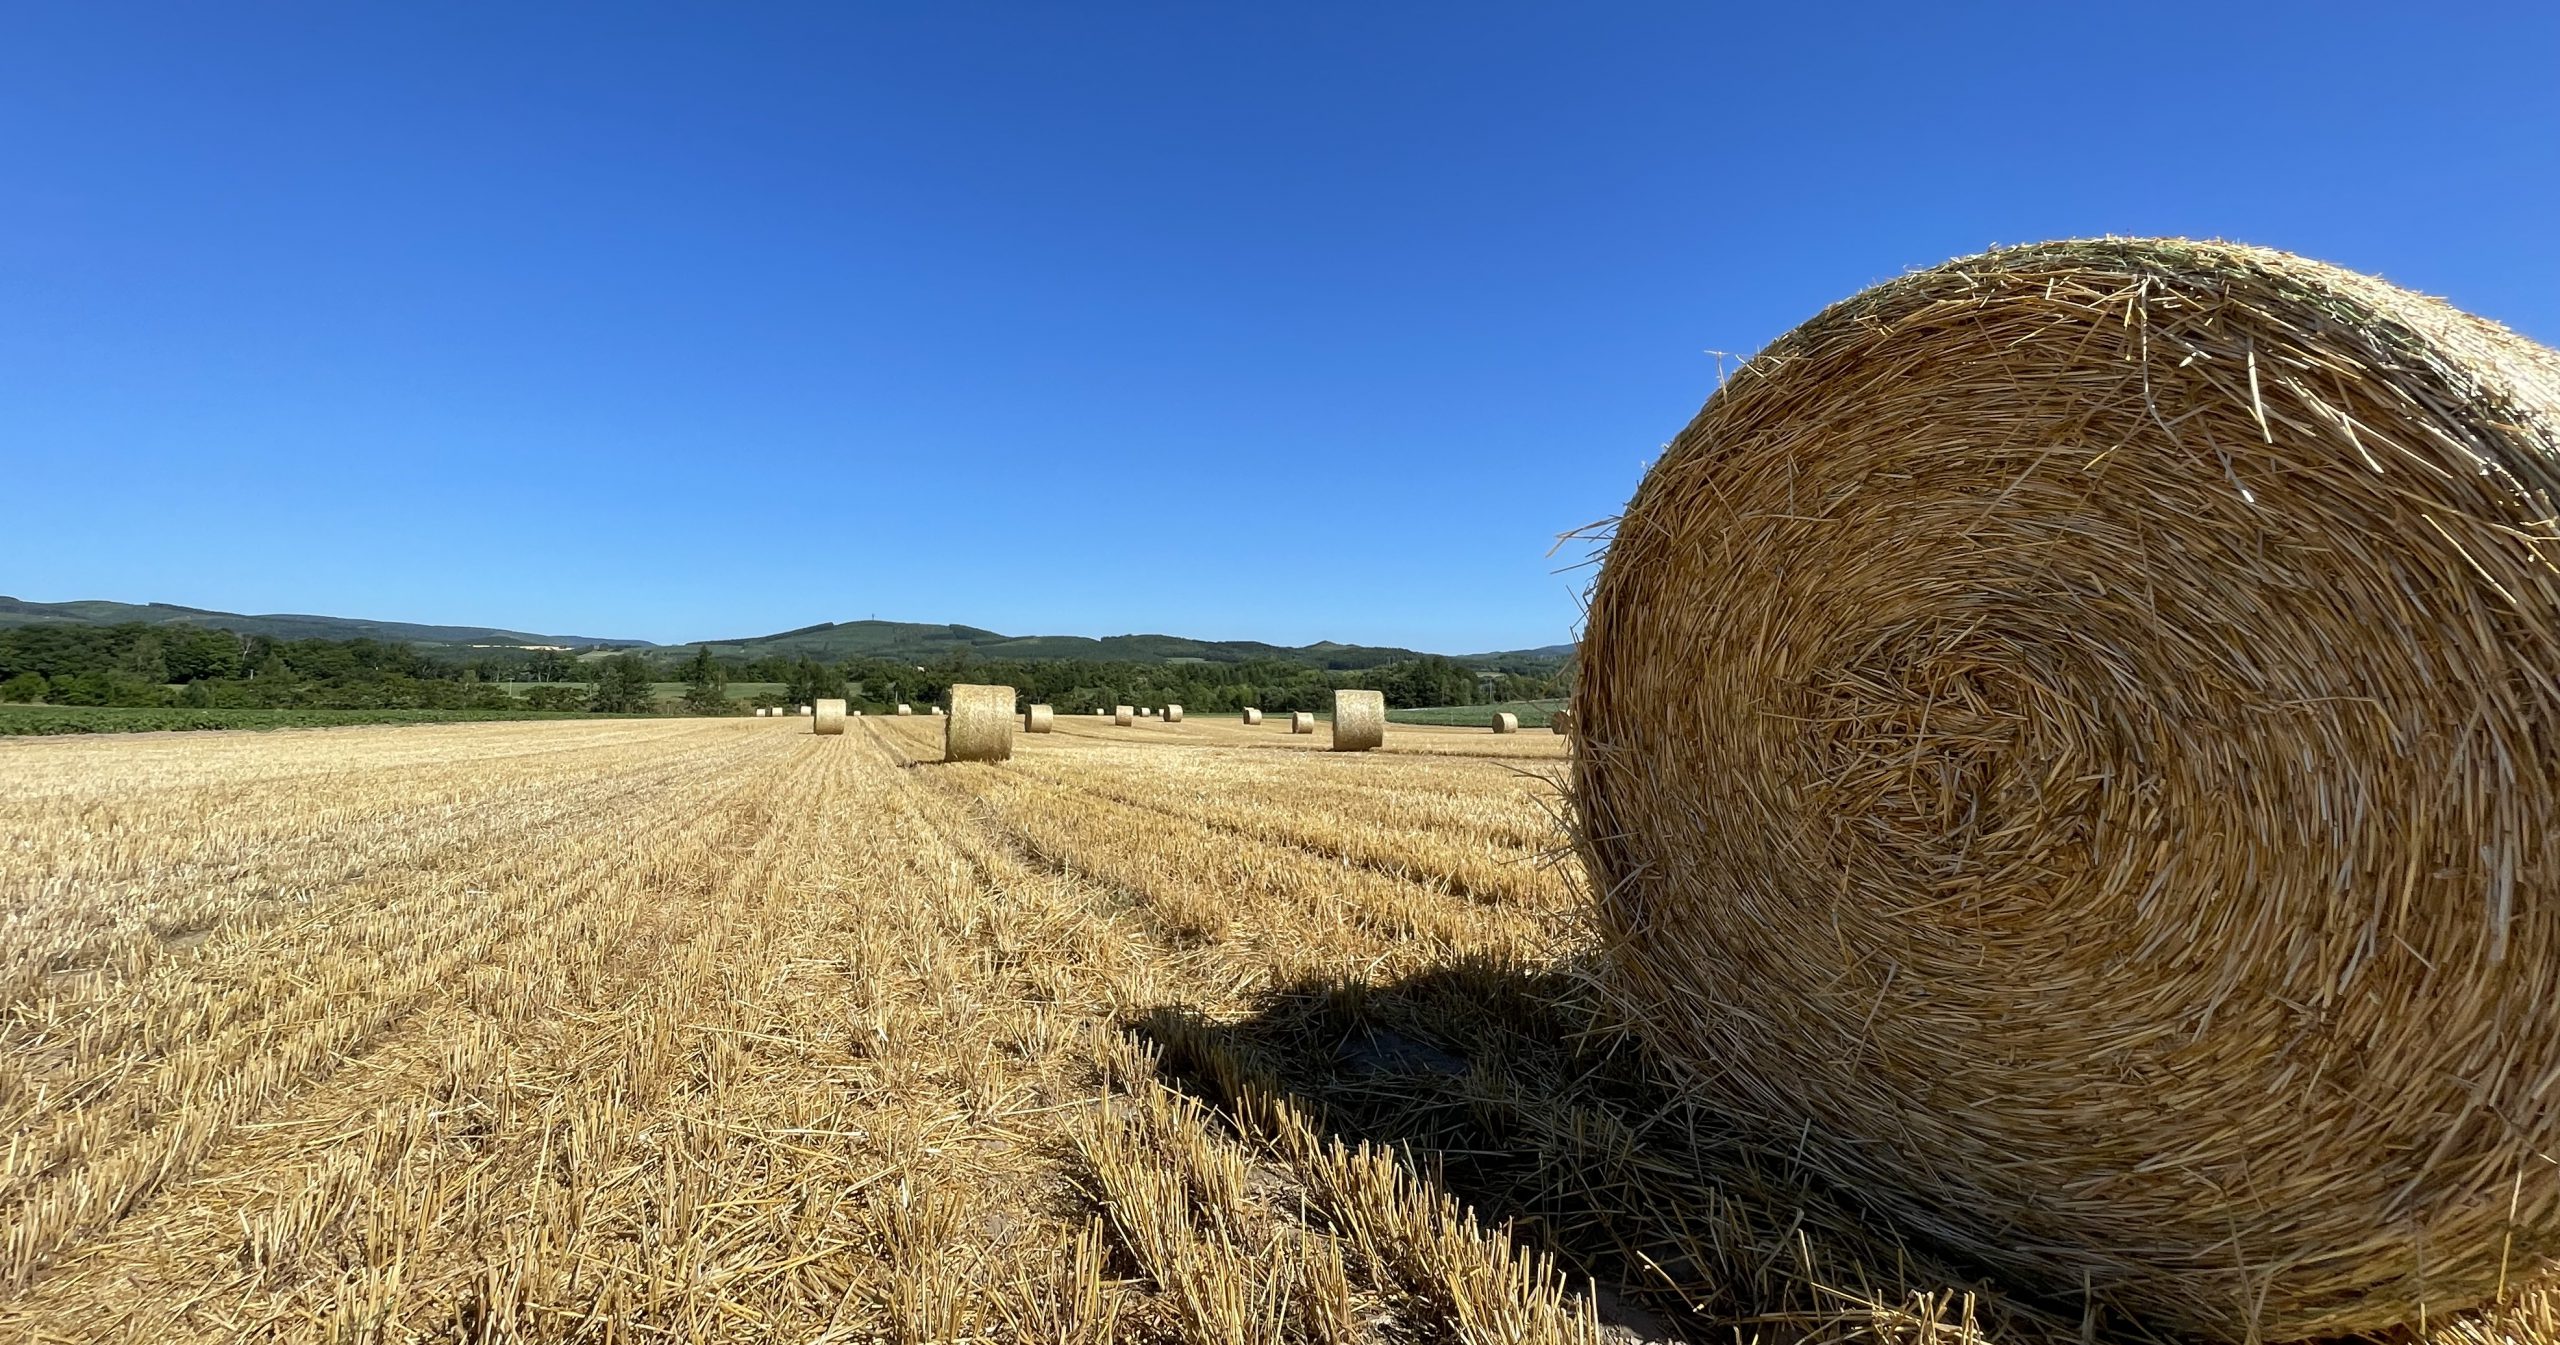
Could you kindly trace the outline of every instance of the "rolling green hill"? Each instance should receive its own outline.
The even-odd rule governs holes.
[[[722,656],[811,658],[830,662],[852,657],[891,658],[928,664],[960,650],[984,659],[1234,663],[1269,658],[1327,670],[1359,670],[1419,657],[1416,650],[1320,642],[1305,646],[1281,646],[1252,641],[1205,641],[1158,633],[1099,637],[1052,635],[1015,636],[972,626],[866,620],[814,625],[768,635],[703,641]],[[281,639],[369,639],[450,649],[478,646],[558,646],[601,653],[621,649],[690,649],[695,642],[661,646],[638,640],[296,614],[247,615],[157,603],[136,604],[99,600],[41,603],[0,596],[0,627],[54,621],[96,625],[185,624]],[[1545,672],[1571,655],[1570,644],[1460,656],[1459,661],[1473,667],[1514,672]]]
[[[434,625],[300,614],[241,614],[157,603],[135,604],[103,600],[41,603],[0,596],[0,627],[52,620],[95,625],[191,625],[283,640],[310,639],[347,640],[366,638],[387,642],[447,646],[494,645],[586,647],[590,646],[647,647],[646,641],[578,636],[546,635],[484,627]]]
[[[1394,647],[1353,646],[1327,642],[1295,647],[1248,641],[1205,641],[1163,634],[1132,634],[1097,638],[1077,636],[1015,636],[963,625],[932,625],[871,620],[817,625],[766,636],[707,641],[716,655],[810,657],[825,661],[857,656],[931,661],[965,648],[974,657],[993,659],[1079,659],[1136,662],[1197,661],[1227,663],[1269,658],[1343,671],[1371,667],[1418,657],[1417,651]]]

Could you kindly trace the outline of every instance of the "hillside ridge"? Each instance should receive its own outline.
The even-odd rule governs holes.
[[[0,595],[0,627],[55,620],[82,624],[193,625],[279,639],[369,639],[448,648],[496,645],[591,650],[678,650],[706,644],[717,655],[756,658],[779,655],[831,661],[852,657],[936,659],[958,652],[985,659],[1081,659],[1126,662],[1239,662],[1266,658],[1337,670],[1370,667],[1421,657],[1431,651],[1320,641],[1303,647],[1253,641],[1215,641],[1158,633],[1133,633],[1099,637],[1064,635],[1010,635],[971,625],[870,620],[817,623],[766,635],[665,644],[626,638],[542,634],[491,627],[428,624],[304,614],[242,614],[162,603],[135,604],[104,600],[39,603]],[[1464,663],[1507,670],[1549,666],[1571,655],[1574,645],[1448,656]]]

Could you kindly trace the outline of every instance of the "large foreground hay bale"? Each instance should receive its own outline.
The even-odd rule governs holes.
[[[987,762],[1009,760],[1013,747],[1015,690],[1012,686],[956,684],[950,688],[951,711],[945,722],[945,758],[946,762],[974,761]]]
[[[1383,741],[1386,721],[1383,692],[1371,690],[1338,690],[1333,693],[1333,709],[1331,751],[1365,751],[1379,746]]]
[[[1574,703],[1579,831],[1611,948],[1606,982],[1664,1056],[1835,1184],[2043,1294],[2098,1297],[2169,1328],[2240,1338],[2380,1331],[2484,1301],[2560,1253],[2560,840],[2560,356],[2440,303],[2290,255],[2225,245],[2106,239],[2004,250],[1891,281],[1821,313],[1739,369],[1662,456],[1626,511],[1593,593]]]
[[[1491,717],[1490,730],[1497,734],[1515,734],[1520,730],[1517,714],[1508,712],[1496,712]]]
[[[812,722],[812,733],[823,735],[837,735],[845,732],[846,720],[846,702],[841,699],[820,699],[815,701]]]
[[[1045,704],[1034,704],[1027,707],[1024,717],[1024,728],[1027,733],[1049,733],[1053,731],[1054,721],[1054,711],[1052,706]]]
[[[1315,719],[1312,712],[1297,711],[1290,714],[1290,729],[1293,734],[1313,734]]]
[[[1135,717],[1131,706],[1125,705],[1116,705],[1112,713],[1115,726],[1129,726],[1134,723]]]
[[[1263,712],[1257,708],[1247,707],[1242,710],[1242,723],[1248,726],[1258,725],[1263,722]]]

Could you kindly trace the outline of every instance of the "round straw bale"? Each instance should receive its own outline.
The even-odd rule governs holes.
[[[1263,722],[1263,713],[1259,708],[1247,707],[1242,710],[1242,723],[1249,726],[1258,725]]]
[[[1053,732],[1054,712],[1052,706],[1045,704],[1033,704],[1028,707],[1024,715],[1026,732],[1037,734]]]
[[[906,703],[898,703],[895,708],[895,714],[899,716],[911,716],[913,713],[911,706]]]
[[[1500,734],[1516,734],[1519,729],[1518,715],[1508,712],[1496,712],[1491,717],[1490,727],[1493,733]]]
[[[1290,714],[1290,729],[1293,734],[1313,734],[1315,719],[1311,712],[1297,711]]]
[[[812,726],[813,733],[821,735],[840,735],[845,731],[846,703],[843,699],[820,699],[815,702]]]
[[[1569,709],[1558,709],[1551,714],[1549,726],[1552,733],[1558,735],[1570,735],[1574,728],[1574,715]]]
[[[1372,690],[1338,690],[1333,693],[1333,710],[1331,751],[1366,751],[1383,743],[1386,720],[1383,693]]]
[[[1822,312],[1741,367],[1666,450],[1625,512],[1593,591],[1573,707],[1580,839],[1609,943],[1604,984],[1702,1097],[1769,1131],[1832,1185],[2042,1294],[2099,1301],[2178,1332],[2269,1340],[2379,1332],[2484,1301],[2560,1254],[2560,926],[2560,355],[2434,300],[2288,254],[2222,244],[2112,238],[2004,249],[1891,281]]]
[[[1131,706],[1126,705],[1116,705],[1113,711],[1113,718],[1115,726],[1131,726],[1134,722],[1135,716]]]
[[[813,715],[814,711],[811,705],[804,704],[795,707],[795,713],[804,717]]]
[[[945,761],[950,762],[973,761],[988,762],[1009,760],[1013,748],[1015,689],[1010,686],[955,684],[950,688],[951,712],[945,723]]]
[[[1183,715],[1183,707],[1178,704],[1168,704],[1165,708],[1164,717],[1168,723],[1177,723],[1182,721]]]

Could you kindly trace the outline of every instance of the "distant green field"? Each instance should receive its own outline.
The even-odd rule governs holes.
[[[1494,713],[1507,712],[1517,715],[1521,729],[1547,729],[1553,713],[1565,707],[1566,702],[1562,698],[1550,700],[1521,701],[1463,706],[1420,707],[1388,710],[1388,722],[1433,726],[1485,727]]]
[[[189,730],[268,729],[361,725],[409,724],[590,718],[577,712],[435,710],[213,709],[0,705],[0,736],[18,736]]]

